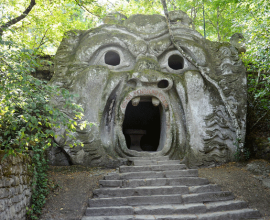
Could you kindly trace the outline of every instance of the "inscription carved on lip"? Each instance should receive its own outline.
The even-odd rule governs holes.
[[[160,100],[162,104],[166,111],[168,108],[168,102],[166,100],[165,96],[158,90],[156,89],[142,88],[137,90],[136,90],[129,93],[125,98],[120,107],[122,112],[124,113],[128,103],[135,97],[138,96],[145,96],[150,95],[154,96]]]

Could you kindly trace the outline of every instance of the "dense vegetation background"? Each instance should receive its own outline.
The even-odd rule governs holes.
[[[42,64],[40,61],[42,57],[49,55],[53,57],[66,31],[74,29],[88,29],[102,23],[102,19],[108,12],[117,11],[128,16],[135,13],[152,14],[163,14],[163,9],[160,1],[150,0],[62,0],[0,0],[0,148],[6,151],[6,155],[30,151],[34,152],[33,161],[33,171],[36,177],[34,182],[35,188],[32,205],[29,209],[29,218],[36,219],[45,201],[47,192],[46,161],[43,153],[45,149],[53,145],[53,139],[54,133],[51,127],[58,127],[61,122],[70,132],[78,127],[84,128],[88,123],[81,120],[83,113],[81,107],[72,102],[72,97],[68,92],[48,85],[46,81],[38,80],[31,75]],[[176,0],[167,1],[168,10],[183,10],[193,19],[194,28],[208,39],[218,41],[228,41],[234,32],[242,33],[246,39],[247,52],[241,56],[247,68],[248,84],[248,99],[247,134],[244,154],[239,157],[245,159],[256,156],[263,157],[268,148],[270,156],[270,62],[270,6],[268,0],[188,0],[184,1]],[[73,112],[74,118],[70,119],[62,112],[50,105],[49,100],[50,95],[60,95]],[[52,63],[47,60],[47,65]]]

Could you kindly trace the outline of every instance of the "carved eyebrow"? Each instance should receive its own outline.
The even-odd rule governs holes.
[[[159,56],[163,53],[172,45],[171,41],[168,34],[167,36],[157,39],[153,40],[149,42],[149,52],[157,57]]]
[[[167,50],[170,49],[176,49],[172,44],[171,40],[170,39],[170,35],[168,34],[164,34],[163,36],[156,38],[150,41],[149,42],[149,51],[152,55],[153,54],[158,57],[159,56]],[[199,48],[203,48],[202,47],[201,45],[196,43],[199,39],[196,37],[189,35],[181,35],[181,37],[176,35],[175,36],[175,43],[180,42],[182,46],[182,42],[184,42],[189,45],[191,45],[191,42],[193,42],[192,45]],[[190,51],[187,52],[190,53]],[[186,48],[188,48],[187,46]]]
[[[146,51],[147,50],[147,46],[146,42],[145,42],[139,38],[135,38],[134,36],[127,33],[123,34],[117,30],[115,31],[114,29],[114,32],[111,31],[93,34],[84,36],[82,41],[78,47],[76,52],[75,59],[75,60],[87,62],[88,59],[93,56],[96,51],[102,47],[107,46],[113,45],[115,46],[119,46],[129,51],[132,55],[136,57],[137,55]]]
[[[191,37],[185,38],[175,37],[175,41],[177,45],[179,43],[181,47],[184,51],[186,53],[198,62],[203,66],[206,65],[207,53],[203,45],[199,43],[200,41],[199,39],[189,38]]]
[[[112,32],[115,33],[117,32],[122,35],[128,35],[132,37],[137,40],[139,40],[143,39],[143,38],[136,34],[131,32],[131,31],[126,29],[126,27],[114,26],[113,26],[102,25],[97,28],[88,30],[88,31],[83,34],[82,40],[83,42],[84,38],[90,37],[101,34],[112,33]]]
[[[128,49],[127,45],[123,42],[116,38],[110,38],[104,39],[102,35],[96,35],[89,38],[85,41],[80,44],[77,49],[75,57],[75,60],[87,62],[91,57],[95,55],[95,54],[98,50],[107,46],[116,46],[121,47],[128,50]]]

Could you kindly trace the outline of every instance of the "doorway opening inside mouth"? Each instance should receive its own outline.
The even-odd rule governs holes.
[[[125,116],[123,124],[123,133],[125,137],[127,146],[129,150],[146,151],[157,151],[159,147],[160,142],[161,130],[161,124],[162,108],[161,104],[155,107],[152,103],[152,97],[141,97],[140,103],[136,106],[133,106],[131,100],[128,104],[125,112]]]

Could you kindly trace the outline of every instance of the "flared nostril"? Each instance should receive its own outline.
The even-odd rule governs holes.
[[[137,85],[137,80],[135,79],[131,79],[127,81],[127,85],[133,88],[135,88]]]
[[[167,88],[169,85],[169,81],[165,79],[161,80],[160,80],[157,85],[159,89],[160,88],[164,89]]]

